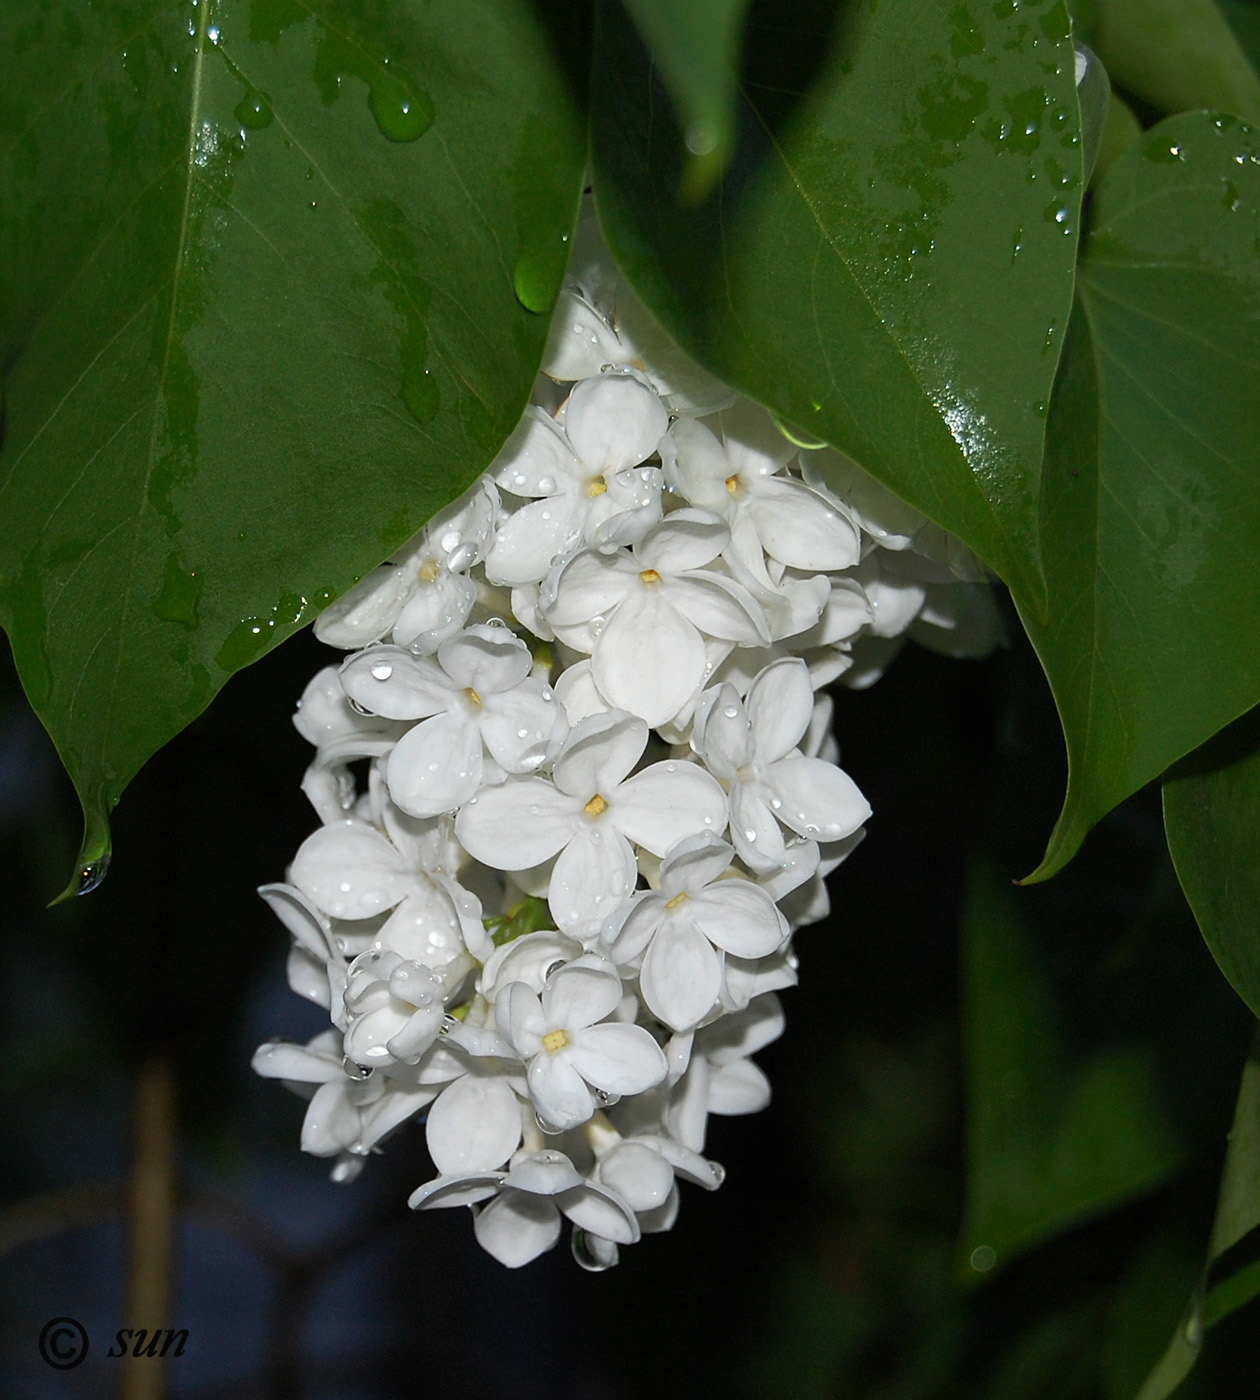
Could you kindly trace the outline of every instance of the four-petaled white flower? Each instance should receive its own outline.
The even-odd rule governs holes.
[[[714,562],[730,538],[726,525],[712,513],[684,508],[673,512],[630,551],[582,551],[558,567],[545,586],[542,609],[557,637],[592,656],[592,675],[597,687],[611,704],[636,714],[653,727],[673,718],[698,691],[706,677],[705,637],[751,646],[770,641],[764,612],[748,591],[733,579],[706,567]]]
[[[529,410],[494,467],[499,484],[517,496],[536,497],[502,523],[486,561],[486,575],[492,582],[515,585],[541,581],[555,557],[584,543],[613,544],[637,540],[661,515],[662,476],[659,465],[643,465],[654,452],[668,425],[667,414],[654,392],[635,375],[618,373],[600,376],[578,383],[566,402],[561,425],[538,410]]]
[[[404,812],[422,818],[451,811],[474,796],[482,785],[487,753],[505,773],[534,772],[555,753],[567,729],[564,713],[546,682],[530,675],[534,661],[527,647],[505,627],[478,624],[441,644],[435,660],[415,656],[405,649],[382,646],[352,656],[341,671],[342,684],[350,698],[372,713],[394,719],[424,720],[404,733],[390,753],[385,771],[391,797]]]
[[[814,712],[813,691],[804,661],[788,658],[771,663],[756,677],[744,701],[728,682],[707,691],[697,709],[693,745],[710,769],[729,786],[731,837],[740,858],[754,871],[768,873],[784,864],[788,852],[781,823],[799,835],[821,842],[837,842],[855,833],[870,816],[870,807],[851,778],[835,765],[802,754],[797,747],[808,729]]]
[[[600,1099],[640,1093],[665,1079],[667,1071],[665,1056],[649,1032],[640,1026],[607,1021],[622,999],[621,979],[612,963],[589,953],[563,966],[548,979],[540,998],[525,982],[510,982],[496,996],[495,1014],[500,1033],[526,1066],[529,1091],[541,1122],[548,1131],[558,1132],[584,1124],[598,1108]]]

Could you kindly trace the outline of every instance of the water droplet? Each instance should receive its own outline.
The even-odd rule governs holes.
[[[374,1072],[372,1068],[361,1065],[353,1061],[348,1057],[344,1057],[342,1067],[346,1077],[357,1082],[363,1082],[370,1078]]]
[[[991,1269],[996,1262],[996,1253],[990,1246],[982,1245],[974,1249],[970,1256],[971,1267],[978,1272],[985,1272]]]
[[[707,1164],[709,1167],[716,1185],[719,1186],[726,1180],[726,1170],[722,1164],[713,1160],[709,1160]]]
[[[427,424],[436,416],[440,403],[440,396],[437,384],[427,368],[417,370],[406,366],[400,392],[406,407],[418,423]]]
[[[538,490],[541,495],[549,495],[556,490],[556,484],[554,479],[548,476],[544,476],[539,479],[537,486]]]
[[[616,1245],[607,1245],[597,1253],[584,1230],[576,1227],[572,1230],[571,1247],[573,1257],[580,1267],[589,1272],[597,1273],[606,1271],[617,1262]]]
[[[260,90],[251,88],[234,109],[234,114],[243,129],[250,130],[260,130],[270,125],[275,118],[269,97]]]
[[[414,85],[406,75],[396,68],[375,73],[370,85],[368,104],[379,130],[391,141],[402,143],[414,141],[424,134],[434,122],[435,110],[430,96]]]
[[[594,1096],[598,1102],[602,1107],[611,1107],[620,1102],[621,1095],[597,1088],[594,1092]]]
[[[75,891],[76,895],[86,895],[97,889],[103,881],[108,871],[110,862],[110,854],[107,852],[98,858],[81,866],[78,871]]]
[[[596,616],[590,619],[589,627],[593,637],[598,638],[602,633],[606,625],[606,619],[602,616]]]
[[[460,572],[470,567],[477,560],[477,546],[472,543],[464,543],[450,553],[447,562],[448,569],[453,572]]]
[[[738,714],[737,706],[729,705],[723,708],[723,715],[729,719],[735,719]]]
[[[384,662],[378,662],[371,667],[371,674],[373,678],[379,681],[387,681],[392,675],[392,665]]]

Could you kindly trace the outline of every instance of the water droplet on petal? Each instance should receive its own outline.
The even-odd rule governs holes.
[[[392,675],[392,666],[388,663],[382,662],[378,662],[371,667],[371,674],[374,679],[382,682],[388,680]]]

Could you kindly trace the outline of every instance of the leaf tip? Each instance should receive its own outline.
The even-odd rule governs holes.
[[[91,893],[102,883],[108,871],[112,852],[112,845],[108,821],[103,812],[90,808],[84,804],[84,835],[74,871],[67,885],[49,904],[50,908],[60,904],[72,897]]]

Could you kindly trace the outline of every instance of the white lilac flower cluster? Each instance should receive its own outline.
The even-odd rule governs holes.
[[[333,1161],[334,1180],[350,1181],[385,1137],[410,1118],[422,1119],[436,1174],[411,1195],[413,1208],[471,1206],[477,1240],[506,1266],[520,1266],[555,1245],[567,1217],[575,1256],[589,1269],[616,1263],[619,1247],[674,1224],[680,1179],[714,1190],[724,1174],[704,1153],[708,1115],[753,1113],[769,1102],[769,1083],[751,1057],[783,1031],[779,991],[797,981],[791,932],[829,912],[824,878],[860,840],[870,807],[837,761],[827,683],[869,684],[909,631],[959,655],[987,650],[997,626],[979,568],[967,552],[832,449],[803,449],[762,409],[730,393],[669,346],[622,284],[584,221],[535,401],[490,471],[390,561],[321,615],[316,634],[352,654],[316,675],[301,700],[295,724],[316,750],[303,785],[323,824],[298,849],[286,882],[261,891],[293,936],[288,975],[294,991],[327,1009],[331,1026],[305,1046],[276,1041],[259,1048],[254,1067],[309,1097],[301,1146]]]

